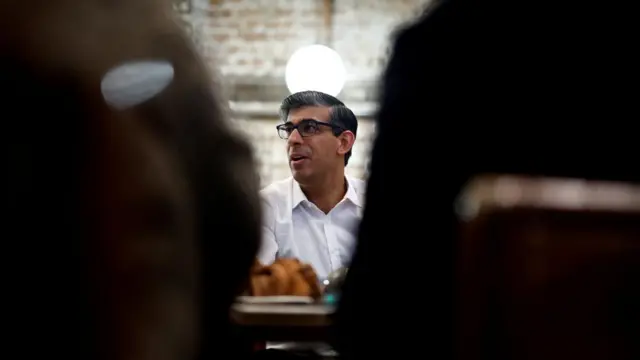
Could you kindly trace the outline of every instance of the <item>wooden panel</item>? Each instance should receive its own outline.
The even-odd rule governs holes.
[[[639,358],[638,340],[640,335],[638,314],[640,274],[640,201],[640,188],[624,184],[611,184],[555,179],[532,179],[496,177],[480,179],[472,183],[464,197],[462,205],[467,220],[463,227],[458,270],[459,281],[457,350],[459,359],[626,359]]]

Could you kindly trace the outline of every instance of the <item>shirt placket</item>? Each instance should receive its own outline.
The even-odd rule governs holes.
[[[339,247],[337,243],[335,228],[332,222],[332,218],[331,213],[326,215],[324,222],[324,230],[325,236],[327,243],[327,247],[329,251],[330,266],[332,270],[336,270],[342,266],[339,251]]]

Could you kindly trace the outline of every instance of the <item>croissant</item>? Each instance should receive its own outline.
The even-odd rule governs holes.
[[[320,286],[315,272],[310,265],[301,263],[298,259],[286,258],[282,258],[276,260],[273,264],[266,266],[260,263],[256,260],[251,270],[250,288],[248,291],[249,295],[256,296],[276,296],[281,295],[304,296],[308,296],[315,299],[320,297],[321,293]]]
[[[269,293],[269,276],[251,276],[250,283],[251,295],[256,296],[267,296]]]

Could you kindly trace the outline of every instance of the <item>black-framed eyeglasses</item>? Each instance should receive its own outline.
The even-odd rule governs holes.
[[[279,137],[285,140],[289,138],[292,132],[297,129],[302,137],[306,137],[314,135],[320,132],[322,126],[328,127],[333,130],[334,135],[338,135],[344,131],[343,128],[334,124],[322,122],[312,119],[303,119],[296,125],[290,122],[285,123],[276,126]]]

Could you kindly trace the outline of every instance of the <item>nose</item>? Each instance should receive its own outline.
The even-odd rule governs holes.
[[[294,129],[290,134],[288,140],[287,139],[289,147],[290,146],[295,145],[299,145],[303,143],[303,139],[301,135],[298,130],[299,129]]]

